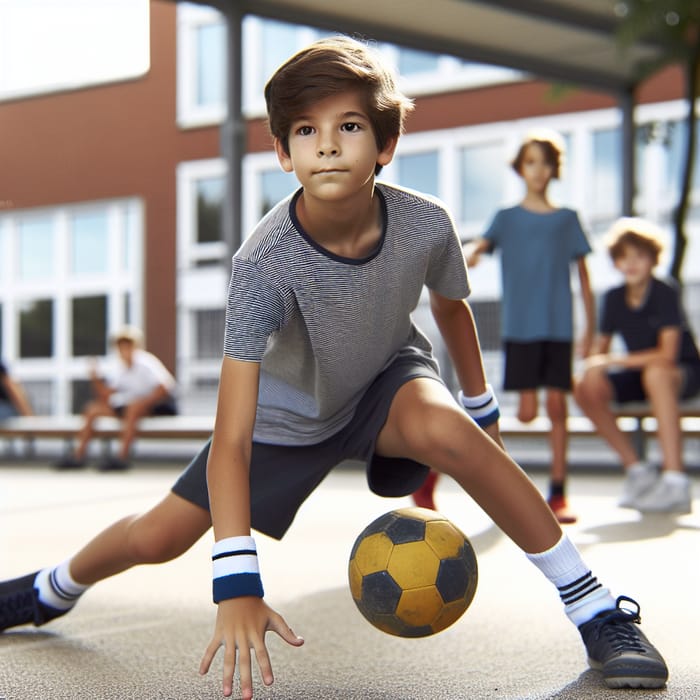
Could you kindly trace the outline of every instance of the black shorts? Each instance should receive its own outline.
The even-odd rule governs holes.
[[[533,390],[542,387],[553,388],[568,392],[572,387],[572,343],[568,341],[550,341],[523,342],[505,341],[504,346],[505,365],[504,370],[504,390],[509,391]]]
[[[178,413],[177,405],[174,399],[170,398],[163,402],[156,404],[151,410],[148,415],[155,416],[170,416],[177,415]],[[121,418],[123,417],[126,406],[120,405],[120,406],[112,407],[116,415]]]
[[[253,528],[280,540],[291,524],[300,506],[335,466],[347,459],[361,460],[366,466],[368,483],[372,491],[382,496],[395,497],[409,495],[423,483],[428,472],[427,467],[409,459],[386,458],[374,454],[376,439],[386,420],[393,398],[400,387],[409,380],[424,376],[442,382],[433,365],[424,357],[414,354],[400,357],[376,378],[361,400],[350,423],[330,438],[313,445],[293,446],[253,443],[250,468],[251,523]],[[208,510],[209,504],[206,476],[206,466],[210,443],[208,441],[174,484],[172,491],[187,500]]]
[[[646,401],[647,397],[642,382],[640,370],[617,370],[608,372],[608,378],[611,382],[615,403],[622,403]],[[694,364],[681,363],[680,367],[683,377],[679,399],[688,399],[700,394],[700,365]]]

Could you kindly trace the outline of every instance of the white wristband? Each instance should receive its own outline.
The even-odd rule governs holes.
[[[475,396],[465,396],[461,390],[459,393],[459,401],[465,410],[475,421],[480,427],[484,428],[496,422],[500,417],[500,412],[498,402],[490,384],[486,384],[486,391],[479,395]]]

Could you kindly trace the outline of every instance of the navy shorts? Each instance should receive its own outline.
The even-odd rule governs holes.
[[[151,416],[173,416],[178,414],[178,410],[177,405],[174,399],[170,398],[153,406],[149,414]],[[127,406],[121,405],[120,406],[112,407],[116,415],[121,418],[123,418],[126,407]]]
[[[640,370],[617,370],[608,373],[608,378],[612,384],[614,399],[616,403],[623,403],[645,401],[647,397],[642,382]],[[682,371],[683,379],[679,399],[688,399],[700,394],[700,365],[694,364],[681,363],[680,367]]]
[[[346,460],[360,460],[366,464],[368,484],[372,491],[382,496],[397,497],[411,494],[423,483],[429,471],[427,467],[409,459],[386,458],[374,454],[376,439],[386,421],[391,404],[398,389],[409,380],[424,376],[442,382],[434,365],[421,355],[401,356],[378,376],[362,398],[350,423],[333,436],[317,444],[297,446],[274,445],[254,442],[252,446],[250,474],[251,522],[253,528],[280,540],[291,524],[300,506],[335,466]],[[209,505],[206,475],[206,467],[210,442],[207,442],[174,484],[171,491],[208,511]]]
[[[568,341],[545,341],[526,342],[505,341],[504,346],[505,363],[504,374],[504,390],[509,391],[533,390],[542,387],[553,388],[568,392],[572,387],[572,343]]]

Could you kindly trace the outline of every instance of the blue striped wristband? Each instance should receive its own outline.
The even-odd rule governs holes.
[[[215,603],[228,599],[246,596],[265,597],[259,570],[256,546],[252,536],[236,536],[222,539],[214,544],[212,552],[213,574],[213,599]]]
[[[471,397],[465,396],[461,390],[459,393],[459,400],[462,406],[465,410],[481,428],[485,428],[496,422],[500,417],[499,405],[491,385],[487,384],[485,392],[480,395]]]

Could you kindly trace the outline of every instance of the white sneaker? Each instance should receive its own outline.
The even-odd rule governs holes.
[[[630,508],[636,508],[638,499],[652,488],[656,483],[658,478],[658,474],[656,470],[648,464],[644,462],[639,462],[627,468],[621,496],[619,503],[619,507]]]
[[[638,498],[634,507],[644,513],[663,513],[686,514],[691,513],[691,489],[690,480],[686,474],[676,472],[662,475],[655,485]]]

